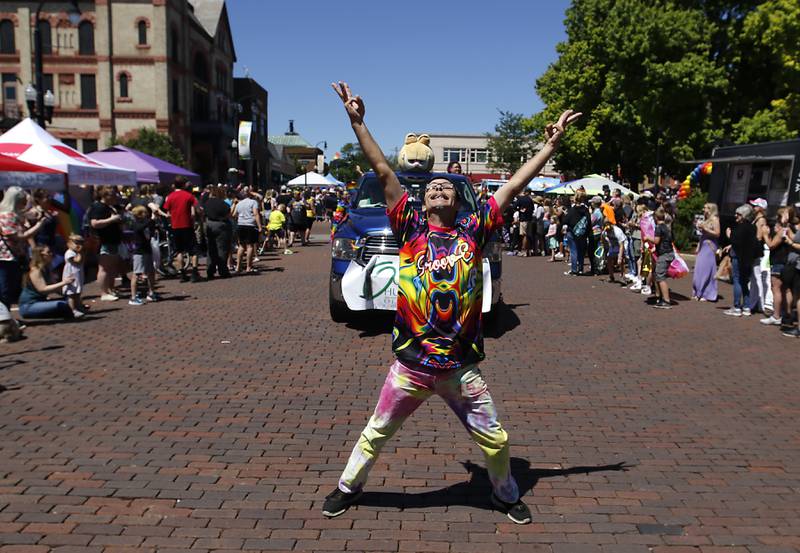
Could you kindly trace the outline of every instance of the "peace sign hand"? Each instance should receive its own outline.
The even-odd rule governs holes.
[[[555,124],[548,124],[545,129],[545,133],[548,144],[554,146],[558,145],[565,132],[567,127],[576,121],[583,114],[580,112],[576,112],[570,109],[563,112]]]
[[[363,100],[357,95],[353,95],[347,83],[340,81],[337,83],[332,83],[332,87],[344,104],[346,110],[352,124],[358,124],[363,123],[363,119],[365,114],[365,106]]]

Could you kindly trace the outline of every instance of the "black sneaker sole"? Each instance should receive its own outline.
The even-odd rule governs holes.
[[[522,525],[526,524],[530,524],[532,522],[532,518],[529,516],[523,519],[519,519],[514,517],[509,510],[508,505],[503,502],[492,493],[491,498],[492,504],[502,512],[506,514],[507,518],[516,524]]]
[[[352,506],[357,503],[362,496],[364,492],[358,492],[349,502],[340,509],[336,511],[330,511],[323,508],[322,513],[325,517],[329,518],[333,518],[339,516],[344,513]]]

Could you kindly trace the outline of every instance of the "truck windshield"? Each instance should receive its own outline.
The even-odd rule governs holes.
[[[352,207],[359,208],[383,208],[387,207],[382,186],[377,177],[369,175],[365,177],[360,186]],[[409,201],[416,207],[421,207],[425,185],[431,177],[412,177],[398,176],[401,184],[409,196]],[[473,190],[464,181],[455,181],[455,185],[459,199],[459,212],[474,212],[478,208]]]

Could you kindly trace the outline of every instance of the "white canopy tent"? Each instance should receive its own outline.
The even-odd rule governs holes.
[[[30,163],[66,173],[69,185],[87,185],[91,186],[110,185],[137,186],[136,172],[107,164],[92,159],[65,144],[50,134],[31,119],[26,118],[0,137],[0,154]]]
[[[330,182],[328,183],[337,186],[341,186],[345,184],[343,182],[338,180],[332,173],[330,173],[324,177]]]
[[[310,170],[309,172],[294,178],[287,183],[288,186],[330,186],[331,182],[327,178],[320,174]]]
[[[585,190],[588,196],[603,195],[603,186],[607,185],[610,191],[618,190],[624,195],[631,193],[638,199],[639,194],[622,185],[604,177],[598,176],[589,176],[569,182],[544,190],[548,194],[574,194],[575,191],[582,186]]]

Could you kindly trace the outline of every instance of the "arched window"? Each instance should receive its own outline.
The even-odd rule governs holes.
[[[9,54],[13,54],[16,52],[14,30],[14,22],[8,19],[0,20],[0,53]]]
[[[129,79],[127,73],[121,73],[119,77],[119,82],[120,98],[129,98],[129,89],[128,91]]]
[[[137,23],[138,33],[138,45],[148,45],[147,38],[147,21],[141,20]]]
[[[52,54],[52,45],[51,26],[49,22],[45,20],[40,20],[38,23],[38,28],[41,39],[42,49],[42,54]]]
[[[91,22],[87,21],[84,21],[79,24],[78,30],[79,38],[79,54],[84,55],[92,55],[95,53],[94,44],[94,28]]]
[[[208,65],[205,56],[199,52],[195,54],[194,63],[194,74],[195,78],[204,83],[208,83],[209,79],[208,74]]]

